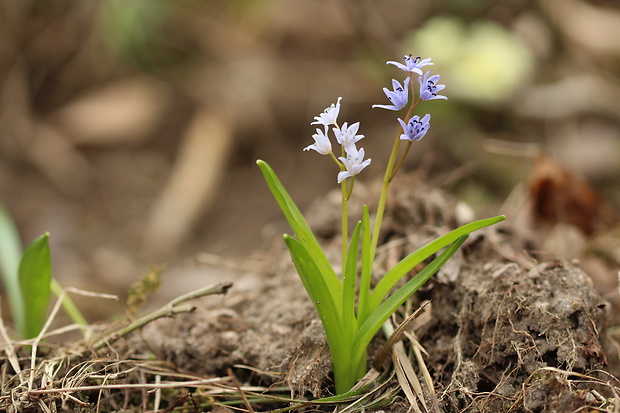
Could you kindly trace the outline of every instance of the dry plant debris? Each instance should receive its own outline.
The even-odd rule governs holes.
[[[211,390],[227,386],[231,378],[203,378],[173,370],[169,364],[158,360],[128,359],[117,345],[118,340],[158,318],[194,311],[195,307],[187,302],[213,294],[225,294],[233,284],[222,283],[188,293],[172,301],[165,306],[123,326],[109,326],[108,330],[96,331],[95,327],[88,327],[84,339],[69,345],[56,345],[42,341],[85,327],[72,325],[48,332],[51,322],[56,318],[62,299],[58,299],[44,327],[38,337],[21,342],[16,342],[10,339],[4,325],[0,319],[0,331],[4,340],[3,349],[5,356],[1,374],[0,409],[10,412],[55,412],[59,409],[66,411],[105,411],[131,408],[143,410],[150,406],[159,411],[162,391],[191,388]],[[117,298],[97,295],[101,298]]]

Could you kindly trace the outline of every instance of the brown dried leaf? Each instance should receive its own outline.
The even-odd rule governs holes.
[[[536,223],[554,225],[558,223],[567,223],[577,227],[587,234],[591,234],[595,228],[596,222],[605,215],[603,201],[595,189],[583,179],[573,174],[558,163],[547,157],[541,156],[535,159],[529,186],[529,191],[533,216]]]

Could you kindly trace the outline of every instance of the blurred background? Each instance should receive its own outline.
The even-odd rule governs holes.
[[[360,122],[367,156],[374,161],[364,172],[363,181],[380,176],[398,126],[393,113],[370,106],[388,103],[381,89],[406,75],[385,61],[401,61],[404,53],[432,58],[449,100],[425,102],[418,112],[432,114],[432,130],[412,151],[405,169],[426,171],[426,175],[470,205],[477,214],[505,213],[516,219],[526,208],[536,223],[569,223],[585,241],[603,233],[618,249],[610,257],[612,271],[619,260],[620,231],[614,218],[620,196],[620,6],[616,0],[101,0],[88,2],[77,0],[0,0],[0,202],[12,213],[25,243],[49,230],[55,275],[63,285],[124,296],[129,286],[147,272],[150,265],[169,263],[163,286],[170,296],[216,281],[222,275],[196,264],[196,253],[205,252],[240,262],[268,250],[287,226],[272,226],[282,218],[255,164],[257,157],[269,161],[302,209],[336,186],[336,169],[320,155],[301,151],[312,142],[312,118],[342,95],[341,122]],[[104,305],[90,309],[89,319],[106,319],[112,314]]]

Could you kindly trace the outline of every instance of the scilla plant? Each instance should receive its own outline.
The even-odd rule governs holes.
[[[336,393],[347,393],[366,372],[366,354],[368,345],[385,321],[455,253],[471,232],[504,220],[503,216],[476,221],[449,232],[406,256],[394,267],[381,276],[375,287],[371,286],[373,266],[390,184],[399,170],[413,143],[423,138],[430,128],[430,115],[416,116],[413,111],[421,101],[448,99],[439,93],[446,87],[438,83],[440,76],[422,72],[421,67],[432,65],[431,60],[410,56],[404,57],[405,63],[387,62],[408,73],[403,82],[392,80],[393,90],[383,89],[391,104],[372,106],[403,113],[397,120],[400,125],[385,172],[377,209],[372,224],[368,207],[364,206],[361,219],[350,233],[348,226],[348,206],[357,175],[370,164],[371,159],[365,159],[364,149],[356,146],[364,136],[358,134],[360,123],[338,123],[341,98],[316,117],[312,124],[320,125],[313,137],[314,143],[303,150],[313,150],[330,158],[338,168],[337,180],[341,187],[342,201],[342,268],[340,277],[332,266],[301,213],[269,165],[261,160],[256,161],[272,193],[296,236],[284,235],[284,239],[301,280],[320,317],[331,352]],[[424,268],[399,288],[393,291],[398,281],[431,256],[435,256]],[[339,148],[335,154],[329,137],[330,127]],[[416,100],[415,86],[416,82],[419,86]]]
[[[49,303],[53,293],[58,297],[64,296],[62,304],[66,312],[77,325],[87,326],[86,321],[70,298],[63,294],[63,289],[52,275],[52,267],[49,243],[49,233],[44,233],[33,241],[22,251],[21,240],[14,222],[4,207],[0,204],[0,278],[6,291],[15,329],[22,338],[30,339],[39,335],[46,322]]]

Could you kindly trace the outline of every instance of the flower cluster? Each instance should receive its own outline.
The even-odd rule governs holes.
[[[312,136],[315,142],[314,144],[307,146],[304,150],[314,150],[323,155],[331,155],[339,166],[341,170],[338,175],[338,184],[347,178],[352,177],[358,174],[371,163],[371,159],[364,160],[364,148],[357,149],[356,143],[364,137],[364,135],[358,135],[359,125],[359,121],[350,125],[346,122],[340,127],[337,122],[337,118],[339,114],[341,97],[339,97],[337,103],[332,105],[324,110],[319,116],[315,116],[315,121],[310,124],[323,125],[324,130],[317,128],[316,133]],[[331,141],[329,139],[328,134],[330,126],[334,126],[332,130],[338,143],[342,148],[342,156],[336,158],[332,151]]]
[[[426,114],[421,118],[417,115],[412,115],[413,109],[422,101],[438,99],[447,99],[447,97],[438,93],[444,89],[445,85],[439,83],[440,75],[430,75],[429,71],[423,74],[421,67],[433,65],[430,58],[422,59],[410,54],[404,57],[404,64],[388,60],[387,64],[393,65],[409,74],[402,83],[395,79],[392,80],[392,90],[383,87],[384,92],[391,104],[387,105],[375,104],[372,108],[380,108],[395,111],[404,111],[409,103],[409,91],[411,90],[412,102],[415,95],[413,83],[414,74],[418,76],[419,92],[417,101],[413,102],[403,119],[397,119],[401,126],[403,133],[399,135],[400,140],[412,142],[421,140],[430,128],[430,114]],[[364,148],[356,148],[356,143],[365,136],[357,134],[359,127],[359,122],[350,125],[346,122],[340,127],[337,122],[340,109],[341,96],[336,103],[327,108],[319,115],[314,117],[315,121],[310,124],[323,125],[324,130],[316,128],[316,134],[312,135],[315,143],[308,146],[303,150],[314,150],[323,155],[330,155],[339,166],[338,183],[342,183],[346,179],[358,174],[372,161],[368,159],[364,160]],[[336,158],[332,151],[332,145],[328,135],[330,125],[337,141],[342,147],[342,156]]]
[[[394,105],[390,106],[384,105],[374,105],[372,106],[392,110],[401,110],[408,104],[408,91],[406,86],[412,78],[414,73],[418,75],[418,81],[420,86],[419,99],[413,106],[414,108],[421,101],[437,99],[447,99],[447,97],[437,93],[444,89],[445,85],[438,83],[440,76],[436,75],[431,76],[429,71],[423,74],[420,68],[424,66],[433,65],[430,58],[422,60],[419,56],[414,58],[411,54],[404,57],[405,64],[392,61],[388,61],[387,64],[391,64],[410,74],[405,81],[405,86],[404,91],[396,80],[393,80],[394,92],[389,92],[386,88],[384,91],[388,98]],[[418,115],[411,117],[408,121],[398,118],[404,133],[400,135],[400,140],[407,140],[411,142],[420,140],[426,133],[430,127],[430,114],[426,114],[421,120]],[[401,104],[396,104],[396,102],[405,102]],[[413,95],[413,86],[412,88],[412,97]]]

